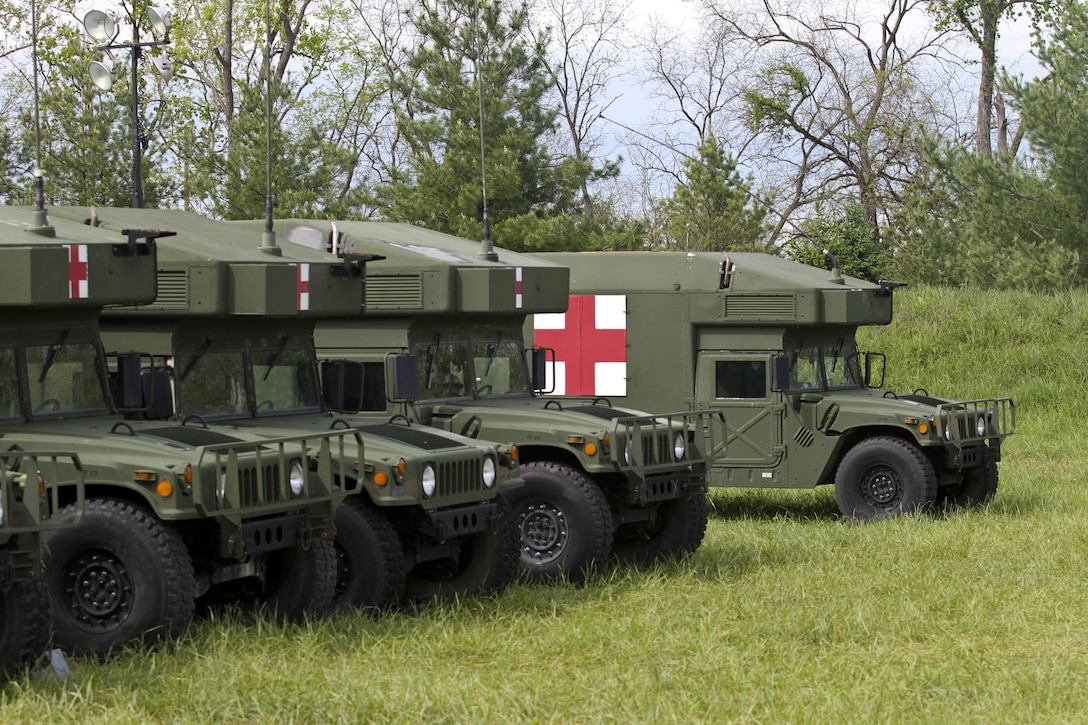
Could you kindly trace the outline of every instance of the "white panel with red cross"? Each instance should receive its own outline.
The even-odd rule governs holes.
[[[85,299],[89,297],[89,276],[87,250],[87,245],[64,245],[68,251],[69,261],[68,269],[69,287],[69,299]]]
[[[546,387],[553,390],[555,395],[586,396],[626,396],[626,297],[622,295],[572,295],[566,313],[540,314],[534,315],[535,345],[555,349],[555,363],[548,365]]]
[[[310,264],[303,263],[296,265],[297,269],[296,282],[296,309],[300,311],[310,310],[310,291],[309,287],[310,279]]]

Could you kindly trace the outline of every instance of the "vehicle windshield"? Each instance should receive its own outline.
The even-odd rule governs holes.
[[[520,341],[516,340],[484,342],[475,342],[473,360],[474,366],[476,390],[479,395],[505,395],[510,394],[529,395],[529,381]]]
[[[415,352],[419,361],[420,399],[424,400],[467,396],[465,378],[468,372],[468,363],[469,357],[466,342],[453,343],[447,342],[418,346]]]
[[[790,385],[791,391],[857,388],[863,387],[863,377],[859,367],[857,351],[853,341],[840,340],[832,344],[813,346],[803,346],[794,350],[791,354]]]
[[[191,415],[212,416],[247,414],[249,410],[249,398],[245,382],[245,363],[243,351],[181,353],[176,360],[178,373],[175,390],[176,403],[179,416]]]
[[[319,410],[321,406],[313,356],[306,348],[275,348],[271,349],[257,349],[252,352],[254,363],[253,377],[257,414],[294,412]]]
[[[178,357],[178,377],[175,393],[179,415],[224,416],[249,416],[321,410],[313,354],[305,348],[274,347],[253,350],[248,357],[242,350],[186,353]]]
[[[29,410],[35,415],[86,413],[103,413],[109,410],[106,395],[99,372],[101,367],[97,345],[90,342],[80,342],[68,343],[62,338],[55,343],[42,345],[29,345],[25,347],[28,386],[30,395]],[[14,370],[18,365],[9,356],[7,364]],[[13,397],[12,402],[17,412],[17,397]],[[10,376],[5,372],[6,379],[11,380]]]
[[[519,340],[514,338],[504,341],[498,336],[493,342],[481,340],[446,342],[418,345],[414,351],[419,360],[420,400],[462,397],[502,395],[529,395],[529,379]]]

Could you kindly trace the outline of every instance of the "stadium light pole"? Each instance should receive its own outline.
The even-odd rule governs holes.
[[[169,9],[148,6],[145,16],[155,40],[142,42],[139,38],[139,19],[130,17],[133,38],[128,42],[115,42],[121,29],[117,17],[112,11],[91,10],[84,16],[84,29],[94,42],[96,49],[104,51],[103,60],[90,62],[88,69],[92,82],[99,90],[110,91],[116,80],[116,73],[112,50],[125,49],[130,50],[132,160],[131,177],[133,208],[142,208],[144,199],[142,176],[142,152],[147,142],[143,132],[139,111],[137,68],[144,49],[168,45],[171,25],[171,13]],[[153,59],[157,74],[168,82],[173,76],[173,62],[164,54]]]

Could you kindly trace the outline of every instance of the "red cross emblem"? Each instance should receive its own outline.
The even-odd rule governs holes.
[[[70,299],[86,299],[89,295],[89,274],[87,256],[87,245],[65,245],[68,251],[69,261],[68,265],[69,295]]]
[[[549,387],[554,387],[554,395],[626,396],[626,297],[622,295],[572,295],[566,313],[540,314],[534,315],[535,345],[555,350],[555,362],[548,365]]]
[[[296,309],[300,311],[309,310],[310,306],[310,291],[309,286],[310,264],[296,264],[297,272],[297,284],[296,289],[297,293],[296,300]]]

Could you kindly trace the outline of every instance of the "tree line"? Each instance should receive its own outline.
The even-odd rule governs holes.
[[[913,282],[1051,289],[1082,285],[1088,263],[1088,187],[1079,183],[1088,144],[1088,8],[1071,0],[901,0],[789,2],[782,0],[693,0],[685,26],[663,15],[641,20],[630,0],[306,0],[189,0],[172,8],[170,44],[143,49],[139,62],[125,44],[151,2],[130,0],[117,7],[122,35],[110,51],[117,78],[109,92],[95,87],[86,68],[107,53],[87,38],[72,0],[0,0],[3,120],[0,124],[0,201],[31,203],[33,168],[43,168],[49,204],[128,206],[132,197],[130,174],[134,130],[141,150],[145,205],[187,209],[221,219],[260,218],[271,198],[276,216],[396,220],[480,240],[486,223],[493,243],[513,250],[640,249],[767,251],[822,265],[830,249],[848,274]],[[1012,23],[1030,24],[1040,75],[1027,78],[1003,69],[997,50],[1001,33]],[[167,55],[176,69],[168,82],[149,71]],[[129,106],[135,89],[139,124],[134,126]]]

